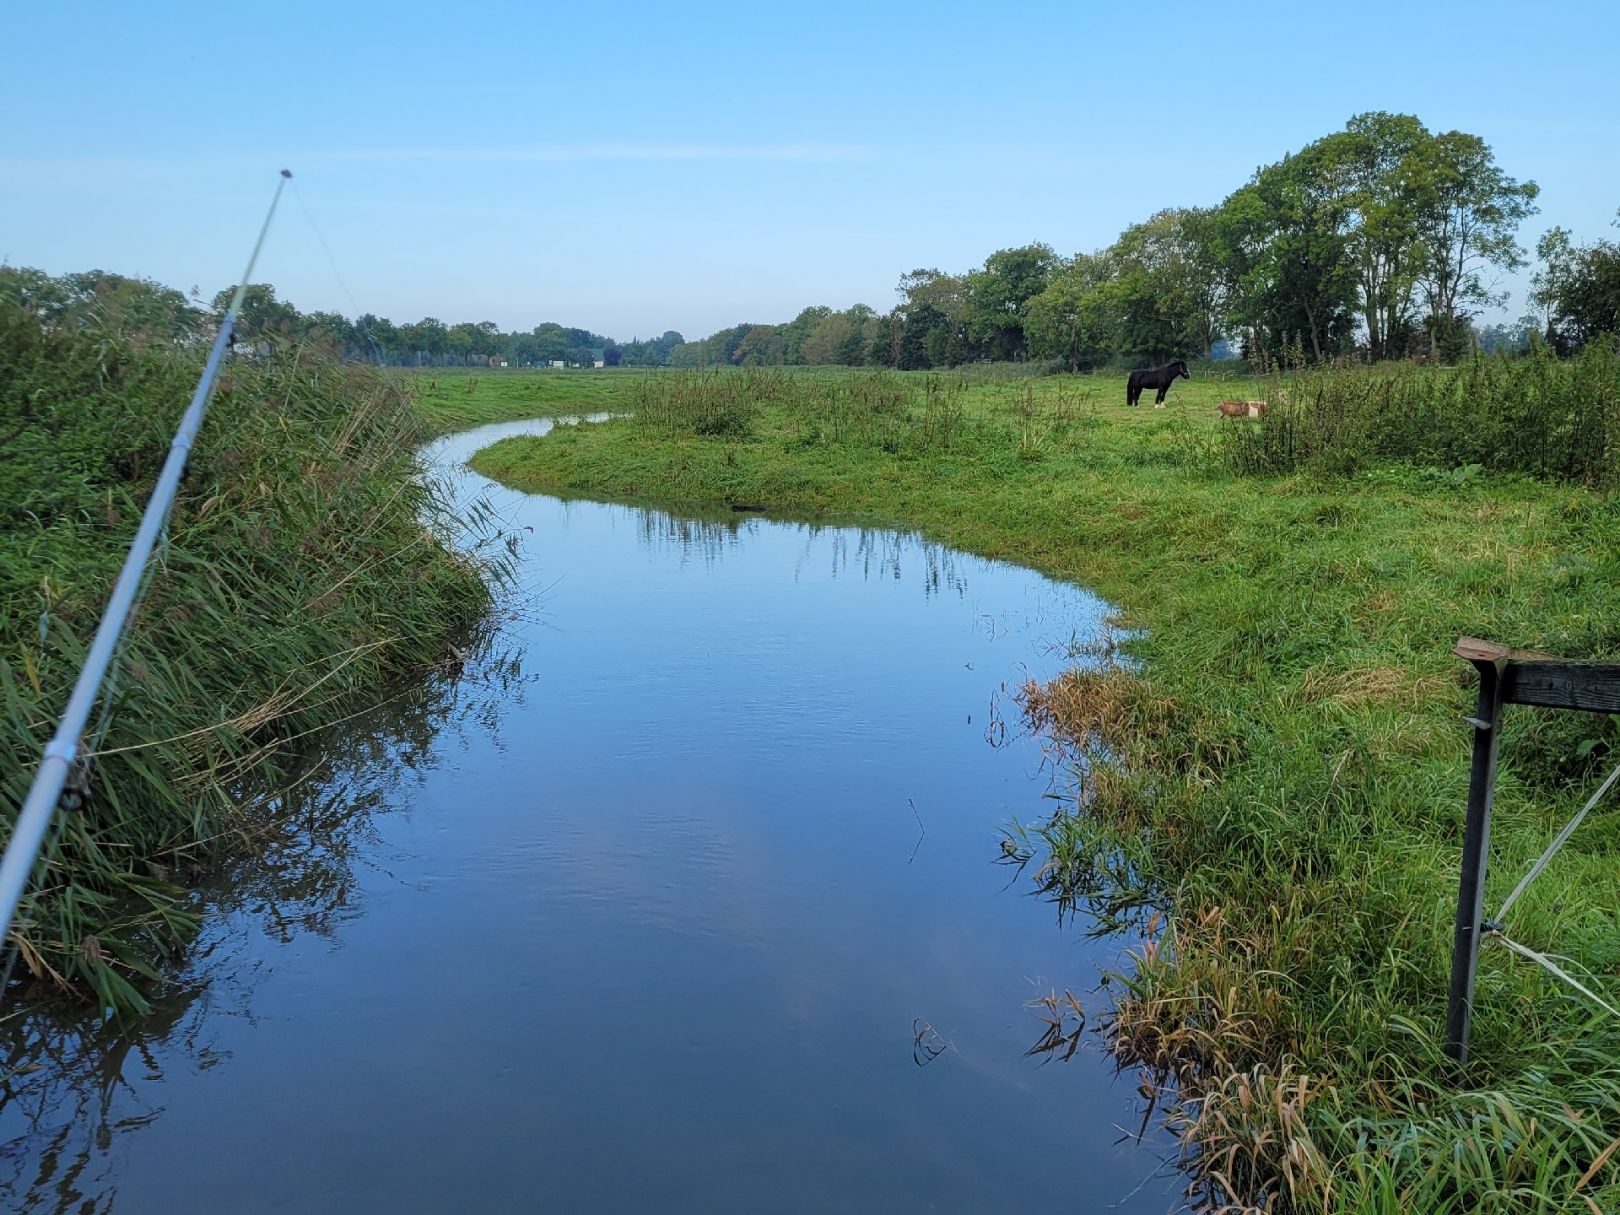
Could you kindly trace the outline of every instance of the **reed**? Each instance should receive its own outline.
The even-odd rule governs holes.
[[[106,731],[87,740],[93,760],[78,806],[65,814],[13,932],[23,973],[48,987],[88,991],[104,1009],[144,1010],[142,986],[193,933],[198,909],[186,886],[218,851],[241,837],[256,798],[277,786],[308,734],[378,695],[389,679],[445,660],[447,642],[475,625],[491,599],[486,577],[499,570],[494,548],[467,544],[434,483],[420,475],[414,453],[428,426],[397,383],[360,369],[323,363],[296,350],[265,364],[231,364],[222,380],[103,707]],[[49,329],[14,306],[0,304],[0,430],[8,456],[0,500],[0,721],[0,822],[14,817],[80,663],[198,369],[195,354],[170,348],[136,349],[113,335]]]
[[[1448,470],[1471,467],[1493,473],[1519,473],[1550,480],[1612,488],[1620,479],[1620,356],[1609,342],[1592,342],[1574,359],[1559,360],[1543,349],[1524,357],[1477,355],[1451,368],[1385,367],[1328,369],[1272,382],[1267,412],[1258,426],[1235,425],[1223,429],[1227,465],[1241,474],[1266,475],[1306,470],[1349,476],[1374,465],[1399,463]]]

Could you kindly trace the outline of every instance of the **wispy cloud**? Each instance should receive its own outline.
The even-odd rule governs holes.
[[[870,159],[871,149],[859,145],[812,144],[725,145],[657,143],[636,144],[602,143],[578,145],[550,145],[474,148],[414,148],[342,150],[311,154],[307,160],[359,162],[395,162],[434,161],[470,163],[618,161],[622,162],[688,162],[721,161],[763,163],[846,162]]]

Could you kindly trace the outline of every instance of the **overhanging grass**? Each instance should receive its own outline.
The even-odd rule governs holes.
[[[1578,1210],[1620,1197],[1620,1153],[1601,1155],[1620,1134],[1620,1029],[1528,965],[1492,948],[1482,957],[1471,1076],[1461,1091],[1450,1083],[1439,1051],[1468,762],[1472,672],[1448,653],[1459,634],[1474,634],[1578,658],[1620,653],[1620,507],[1594,490],[1412,466],[1376,466],[1352,476],[1235,477],[1222,470],[1214,400],[1260,393],[1262,386],[1177,384],[1167,411],[1123,408],[1123,382],[1101,377],[965,386],[963,421],[950,447],[833,435],[804,408],[761,402],[745,438],[698,437],[623,421],[503,442],[474,457],[478,471],[524,490],[671,503],[758,502],[778,511],[889,523],[1098,589],[1143,633],[1127,645],[1141,667],[1132,680],[1075,674],[1051,691],[1067,705],[1048,724],[1093,761],[1087,799],[1045,826],[1053,893],[1088,887],[1100,856],[1130,857],[1111,871],[1139,888],[1101,892],[1116,907],[1149,898],[1169,908],[1168,929],[1147,943],[1117,1005],[1112,1031],[1124,1057],[1155,1069],[1187,1099],[1180,1116],[1216,1199],[1325,1210]],[[1608,719],[1513,710],[1504,743],[1488,905],[1495,906],[1581,798],[1615,747]],[[1620,837],[1613,812],[1591,818],[1512,916],[1516,939],[1573,958],[1612,999],[1620,985]]]
[[[242,803],[274,787],[306,734],[379,696],[388,679],[446,658],[446,642],[471,628],[488,606],[487,568],[446,545],[460,524],[446,517],[434,487],[417,476],[414,451],[429,429],[395,382],[358,369],[321,364],[296,352],[265,365],[231,364],[223,375],[111,693],[108,732],[86,742],[97,750],[84,806],[62,816],[59,847],[21,908],[12,933],[28,972],[48,983],[90,989],[104,1008],[142,1010],[141,980],[190,937],[198,913],[185,879],[238,830]],[[6,764],[0,783],[0,819],[13,819],[75,677],[201,362],[195,354],[137,350],[107,336],[47,331],[17,308],[0,305],[0,433],[6,454],[0,491],[0,740]]]

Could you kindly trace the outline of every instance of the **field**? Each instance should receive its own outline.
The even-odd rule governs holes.
[[[1486,948],[1477,993],[1473,1064],[1455,1085],[1440,1050],[1473,706],[1473,672],[1449,653],[1460,635],[1479,636],[1573,658],[1620,653],[1620,508],[1604,489],[1613,452],[1585,428],[1613,415],[1613,363],[1546,371],[1530,382],[1507,364],[1358,381],[1350,371],[1285,382],[1179,381],[1165,409],[1125,408],[1123,377],[995,378],[916,372],[514,375],[421,395],[442,418],[625,408],[634,416],[538,439],[511,439],[481,453],[475,465],[517,488],[584,497],[708,505],[760,503],[776,513],[915,528],[940,541],[1095,588],[1116,606],[1120,633],[1105,647],[1131,664],[1080,670],[1025,693],[1030,721],[1065,741],[1077,761],[1067,808],[1049,821],[1009,829],[1008,846],[1060,907],[1084,906],[1138,938],[1138,965],[1120,978],[1107,1025],[1120,1059],[1166,1089],[1212,1200],[1293,1208],[1380,1211],[1610,1210],[1620,1200],[1620,1024],[1506,949]],[[1503,751],[1487,903],[1493,910],[1607,768],[1617,736],[1610,719],[1510,711]],[[1516,908],[1507,927],[1516,940],[1567,959],[1566,966],[1614,1003],[1620,990],[1620,838],[1612,812],[1594,814]],[[1538,403],[1589,398],[1610,412],[1574,427],[1584,462],[1553,478],[1510,471],[1570,441],[1568,417],[1531,412],[1511,435],[1483,434],[1514,393]],[[1317,402],[1261,421],[1220,421],[1214,403],[1228,397]],[[1373,398],[1400,403],[1382,413],[1321,405]],[[1440,421],[1412,426],[1426,400]]]

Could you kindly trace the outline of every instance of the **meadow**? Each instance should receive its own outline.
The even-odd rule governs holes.
[[[523,490],[674,506],[757,505],[782,514],[916,529],[941,542],[1092,587],[1116,605],[1115,636],[1096,640],[1070,674],[1024,691],[1024,711],[1070,761],[1065,801],[1050,821],[1007,825],[1003,851],[1063,913],[1080,907],[1135,942],[1135,964],[1114,978],[1104,1033],[1123,1067],[1136,1068],[1188,1142],[1208,1202],[1274,1210],[1510,1212],[1614,1209],[1620,1189],[1620,1024],[1530,963],[1489,945],[1482,953],[1470,1069],[1454,1077],[1441,1048],[1469,751],[1474,674],[1450,649],[1465,634],[1579,659],[1620,653],[1620,507],[1613,498],[1620,380],[1613,355],[1599,350],[1577,362],[1480,360],[1455,369],[1340,369],[1276,379],[1178,381],[1164,409],[1124,406],[1124,377],[838,371],[748,371],[483,378],[444,405],[445,379],[419,397],[430,410],[483,417],[609,409],[630,417],[501,442],[474,457],[478,471]],[[1514,710],[1507,716],[1486,902],[1494,909],[1615,758],[1616,729],[1607,717]],[[1620,995],[1620,831],[1600,809],[1517,906],[1507,927],[1514,939],[1554,955],[1613,1004]],[[1269,399],[1263,420],[1220,420],[1214,405],[1225,397]]]

